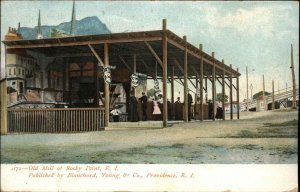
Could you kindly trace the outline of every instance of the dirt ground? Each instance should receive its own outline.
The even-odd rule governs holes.
[[[135,129],[113,130],[94,132],[63,134],[13,134],[1,136],[1,163],[106,163],[171,164],[254,164],[296,164],[298,161],[298,110],[279,110],[281,111],[255,112],[241,112],[241,120],[225,120],[207,121],[201,122],[197,121],[186,123],[172,123],[169,127],[162,129]]]

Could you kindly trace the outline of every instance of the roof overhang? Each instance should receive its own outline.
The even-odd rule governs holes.
[[[227,76],[239,77],[241,74],[235,70],[191,44],[187,42],[182,38],[178,36],[170,30],[157,30],[155,31],[129,32],[125,33],[100,34],[96,35],[77,36],[56,38],[25,40],[13,40],[1,41],[6,45],[6,49],[26,49],[40,52],[50,57],[94,57],[94,56],[88,45],[93,46],[96,52],[100,55],[103,53],[103,45],[106,43],[110,44],[110,65],[121,65],[120,57],[125,61],[131,62],[132,58],[132,55],[137,55],[138,60],[152,68],[156,61],[155,59],[147,47],[145,43],[151,46],[160,58],[162,58],[162,40],[165,34],[167,38],[168,44],[168,63],[174,63],[174,61],[178,63],[183,67],[184,51],[187,50],[188,56],[189,76],[196,76],[198,70],[200,73],[200,60],[203,59],[204,65],[204,74],[208,76],[211,75],[212,68],[215,64],[217,75],[222,75],[224,71]],[[184,74],[175,66],[175,75],[179,76]],[[140,67],[141,72],[147,72],[146,67]]]

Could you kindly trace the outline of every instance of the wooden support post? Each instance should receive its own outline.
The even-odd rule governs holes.
[[[195,88],[198,89],[199,89],[199,76],[200,75],[196,74],[195,81]]]
[[[1,124],[1,135],[7,134],[8,133],[7,120],[7,84],[6,79],[2,79],[1,81],[0,79],[0,95],[1,101],[0,99],[1,111],[1,118],[0,116]]]
[[[222,78],[222,104],[223,116],[223,120],[225,120],[225,67],[224,60],[222,60],[223,65],[223,69],[222,73],[223,71]]]
[[[136,54],[134,54],[133,57],[133,73],[136,73]]]
[[[205,88],[206,92],[205,99],[207,105],[208,102],[208,90],[207,77],[205,77]]]
[[[236,91],[237,103],[237,119],[241,118],[240,117],[240,112],[239,107],[240,109],[239,100],[239,76],[236,76],[236,85],[237,83],[236,87]],[[237,73],[239,71],[238,67],[237,69]]]
[[[163,54],[162,52],[163,60],[162,58],[163,73],[163,126],[164,128],[167,127],[168,110],[167,95],[167,54],[167,43],[168,43],[166,34],[164,33],[163,38],[162,44],[163,48]],[[163,31],[165,32],[166,30],[166,19],[163,19]]]
[[[188,106],[188,90],[187,73],[187,48],[186,43],[187,41],[186,36],[183,36],[183,39],[185,43],[184,58],[184,121],[187,122],[188,122],[188,109],[189,111]]]
[[[247,93],[246,98],[246,106],[248,112],[249,110],[249,105],[248,107],[249,103],[249,99],[248,88],[248,68],[246,65],[246,95]]]
[[[108,127],[109,125],[109,106],[110,108],[109,103],[110,103],[109,98],[110,91],[109,88],[109,84],[105,82],[104,83],[105,100],[105,116],[104,127]],[[109,66],[109,50],[108,45],[106,42],[104,45],[104,66],[107,67]]]
[[[266,105],[265,91],[265,85],[264,74],[263,76],[263,97],[264,107],[264,111],[266,111],[267,110]]]
[[[136,63],[137,65],[136,60],[136,54],[134,54],[133,57],[133,73],[136,73]],[[136,98],[136,90],[137,89],[133,88],[133,93]]]
[[[275,108],[275,102],[274,89],[274,80],[272,80],[272,110],[276,109]]]
[[[66,80],[65,85],[66,91],[70,90],[69,89],[69,74],[70,76],[69,71],[69,60],[66,61],[65,73],[66,77],[65,82]]]
[[[72,81],[70,69],[70,64],[71,64],[69,60],[68,62],[68,87],[69,99],[68,103],[69,101],[69,105],[72,105]]]
[[[66,71],[67,66],[67,62],[64,62],[63,65],[63,102],[65,102],[66,87],[67,77],[67,69]]]
[[[171,103],[172,103],[171,107],[172,105],[171,110],[171,119],[175,119],[175,114],[174,101],[175,103],[174,98],[174,71],[175,73],[174,68],[174,63],[172,63],[171,68],[172,66],[171,77]]]
[[[201,57],[200,62],[200,113],[201,115],[200,120],[202,121],[204,120],[204,116],[203,111],[204,113],[203,106],[203,57]],[[201,43],[200,45],[200,49],[202,52],[203,47]]]
[[[233,99],[232,84],[232,74],[230,74],[230,79],[229,77],[230,83],[230,118],[232,121],[233,117]],[[232,68],[232,66],[230,63],[230,68]]]
[[[40,95],[41,99],[41,102],[44,102],[44,72],[41,72],[41,97]],[[26,80],[25,82],[25,86],[24,87],[26,88]],[[26,94],[26,89],[25,91]]]
[[[194,106],[197,106],[198,105],[197,101],[198,97],[197,91],[199,90],[199,76],[200,75],[196,74],[196,80],[195,78],[196,84],[196,90],[195,97]],[[194,116],[195,120],[197,120],[197,116],[195,115],[197,111],[198,115],[199,114],[199,109],[197,108],[198,109],[196,112],[195,110]]]
[[[182,73],[184,74],[184,69],[182,68],[177,60],[178,59],[174,59],[174,62]],[[196,88],[196,86],[193,81],[189,78],[188,77],[189,82]],[[193,67],[192,65],[192,70],[193,70],[197,73]]]
[[[100,97],[99,88],[99,78],[98,73],[99,69],[98,64],[96,61],[94,64],[94,76],[95,92],[94,103],[95,107],[100,107],[99,101]]]
[[[215,78],[215,63],[213,62],[212,78],[212,95],[213,109],[212,120],[215,121],[216,107],[216,88],[215,81],[216,83]],[[212,56],[213,58],[215,57],[214,52],[212,52]]]
[[[172,67],[171,71],[172,69],[171,76],[171,103],[174,103],[174,71],[175,73],[174,68],[174,63],[170,66]]]
[[[292,108],[295,109],[296,109],[296,84],[295,75],[294,66],[293,51],[293,46],[291,43],[291,65],[290,69],[291,67],[292,77],[292,84],[293,82],[292,89],[293,97],[292,104]]]

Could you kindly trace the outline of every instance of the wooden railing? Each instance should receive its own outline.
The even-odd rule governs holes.
[[[27,132],[36,133],[40,132],[49,133],[80,132],[89,131],[98,131],[104,128],[104,108],[46,108],[33,108],[31,109],[8,109],[8,132],[12,133],[17,132]]]

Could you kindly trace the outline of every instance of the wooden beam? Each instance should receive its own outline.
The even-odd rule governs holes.
[[[136,66],[137,63],[136,54],[133,54],[133,71],[131,72],[136,73],[137,71],[137,67],[136,69],[137,65]]]
[[[136,54],[134,54],[133,57],[133,68],[132,72],[133,74],[137,72],[136,69]],[[136,88],[133,88],[133,94],[136,98]]]
[[[193,67],[195,66],[191,66],[191,68],[195,73],[196,74],[196,78],[193,78],[197,80],[197,83],[200,83],[201,85],[201,83],[200,79],[199,79],[201,75],[199,74],[202,72],[198,73],[197,70]],[[190,77],[190,79],[194,79],[192,78]],[[201,68],[200,69],[201,71]],[[198,78],[197,79],[197,77],[198,77]]]
[[[225,81],[224,80],[225,84],[229,87],[227,88],[230,88],[230,84]],[[230,77],[227,77],[223,79],[228,79],[226,80],[230,81]],[[237,89],[235,85],[232,85],[233,88]],[[234,78],[233,76],[232,78]]]
[[[223,117],[222,117],[224,121],[225,119],[225,69],[223,69],[222,82],[222,103]],[[222,60],[222,63],[224,63],[224,60]]]
[[[151,77],[154,79],[155,79],[155,74],[150,67],[149,68],[147,64],[142,58],[141,61],[144,66],[147,70],[147,72],[149,72]]]
[[[105,105],[105,115],[104,126],[107,127],[109,126],[109,111],[110,113],[109,109],[110,105],[109,107],[110,100],[109,102],[109,93],[110,95],[109,84],[105,82],[104,83]],[[109,65],[109,50],[108,45],[106,42],[104,45],[104,67],[108,67]]]
[[[174,103],[174,71],[175,73],[174,68],[174,64],[172,64],[171,67],[172,67],[171,70],[172,70],[171,73],[171,103]],[[172,111],[174,111],[173,109]]]
[[[232,76],[230,73],[230,118],[232,121],[233,117],[233,104],[232,101],[233,103],[233,99],[232,96],[233,98],[232,87]],[[232,67],[231,63],[230,66],[231,67]]]
[[[94,103],[96,107],[100,107],[99,101],[100,97],[99,86],[99,74],[98,76],[99,67],[97,63],[94,63],[94,75],[95,91],[95,99]]]
[[[145,42],[145,43],[147,47],[152,54],[155,58],[158,63],[163,67],[163,62],[162,61],[157,54],[150,44],[146,41]]]
[[[67,54],[61,53],[63,54],[60,54],[52,56],[48,56],[48,58],[64,58],[79,57],[91,57],[95,55],[92,53],[79,53],[71,54]]]
[[[132,71],[131,67],[130,67],[121,55],[118,55],[118,56],[123,63],[127,68],[129,71]]]
[[[206,97],[205,98],[207,104],[208,102],[208,89],[207,80],[207,76],[205,79],[205,85]]]
[[[94,55],[97,59],[101,67],[102,66],[103,67],[104,66],[103,62],[100,57],[92,46],[93,45],[88,44],[88,45],[90,49],[93,53]]]
[[[182,85],[184,85],[184,81],[183,83],[182,79],[178,79],[174,79],[176,82],[181,84]],[[179,80],[179,82],[177,81]]]
[[[184,70],[180,65],[176,58],[174,58],[174,62],[182,73],[184,74]],[[188,78],[188,79],[193,86],[196,87],[194,83],[192,82],[190,78]]]
[[[61,43],[57,42],[55,43],[51,43],[31,44],[27,43],[29,44],[17,45],[7,45],[8,47],[8,49],[29,48],[34,48],[53,47],[72,46],[89,45],[102,44],[107,43],[111,44],[116,43],[130,43],[135,42],[154,41],[158,41],[162,40],[162,37],[160,36],[154,36],[152,37],[134,37],[117,39],[113,39],[93,40],[86,40],[78,42],[65,42]]]
[[[203,106],[203,57],[201,57],[200,60],[200,111],[201,109],[200,113],[201,111],[200,115],[201,113],[200,121],[203,121],[204,120],[204,116],[203,111],[204,113]],[[201,49],[201,52],[203,47],[201,43],[200,45],[200,51]]]
[[[275,99],[274,96],[275,98],[274,93],[274,80],[272,80],[272,110],[276,109],[275,108]]]
[[[187,78],[188,73],[187,75],[188,67],[187,69],[188,65],[187,67],[188,51],[187,46],[185,46],[184,49],[184,68],[183,66],[184,70],[184,115],[185,113],[184,117],[184,121],[187,122],[188,122],[188,109],[189,111],[188,106],[188,85],[187,80],[188,76]],[[186,45],[187,43],[186,36],[184,36],[183,39],[185,43]]]
[[[213,63],[212,74],[212,93],[213,109],[213,113],[212,120],[215,121],[216,107],[215,109],[216,103],[216,87],[215,83],[216,85],[215,76],[216,67],[215,63]],[[212,52],[212,56],[214,59],[214,52]]]
[[[239,77],[237,77],[236,80],[236,86],[237,86],[236,90],[237,104],[237,119],[240,119],[240,115],[239,104]],[[239,71],[238,67],[237,70],[238,71]]]
[[[163,73],[163,126],[164,128],[167,127],[168,111],[167,93],[167,78],[168,80],[167,71],[167,61],[168,57],[167,46],[168,43],[166,34],[164,33],[163,37],[162,46],[163,48],[162,53],[163,59],[162,63]],[[164,18],[163,23],[163,29],[165,32],[166,28],[166,21]],[[150,50],[151,47],[149,43],[148,42],[148,46],[146,42],[146,44]],[[157,61],[159,58],[156,54],[157,58],[156,57]],[[154,54],[155,52],[151,53]]]
[[[188,54],[189,54],[199,59],[201,59],[201,57],[203,57],[203,61],[204,61],[212,66],[213,64],[213,62],[207,58],[204,57],[199,54],[198,54],[193,51],[189,49],[187,50]],[[182,50],[186,49],[184,47],[184,46],[181,45],[177,42],[176,41],[169,38],[168,37],[168,42],[178,48]],[[232,74],[233,72],[236,76],[237,74],[230,70],[230,68],[228,68],[228,71],[226,68],[225,70],[228,74]],[[218,63],[216,66],[217,68],[222,70],[223,68],[223,66],[219,65]]]
[[[1,115],[0,119],[1,121],[1,135],[7,134],[8,133],[7,118],[7,84],[6,79],[4,79],[0,81],[0,93]],[[6,59],[5,61],[7,61]]]

